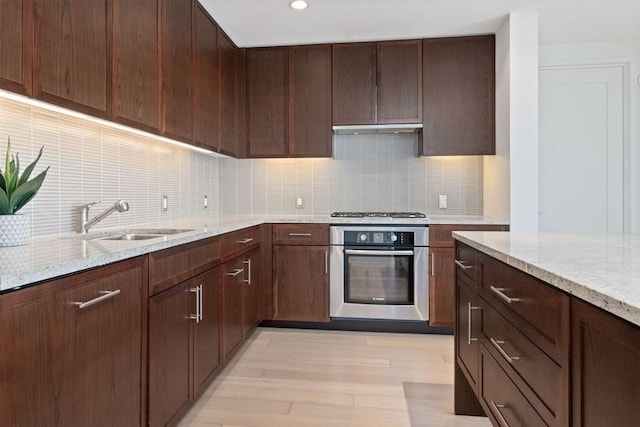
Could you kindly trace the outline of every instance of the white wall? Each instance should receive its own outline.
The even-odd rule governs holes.
[[[537,231],[538,227],[538,33],[538,14],[533,12],[511,13],[496,33],[496,157],[485,157],[485,215],[510,219],[511,231]]]
[[[561,67],[601,65],[622,65],[625,69],[625,108],[627,112],[624,118],[626,138],[625,161],[625,231],[633,233],[640,233],[640,40],[614,42],[550,45],[540,45],[539,67]]]

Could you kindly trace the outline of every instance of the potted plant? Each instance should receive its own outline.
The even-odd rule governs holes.
[[[34,178],[29,179],[44,150],[42,146],[36,159],[20,174],[20,166],[18,154],[10,154],[10,139],[9,137],[6,151],[4,171],[0,167],[0,246],[15,246],[27,244],[30,232],[30,220],[29,215],[15,215],[19,210],[35,197],[45,179],[49,166]]]

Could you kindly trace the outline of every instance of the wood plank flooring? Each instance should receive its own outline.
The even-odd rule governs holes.
[[[247,341],[232,363],[225,368],[181,422],[178,427],[281,427],[285,426],[396,427],[423,426],[433,427],[474,426],[491,426],[487,418],[458,416],[453,415],[453,336],[447,336],[265,328],[258,328]]]

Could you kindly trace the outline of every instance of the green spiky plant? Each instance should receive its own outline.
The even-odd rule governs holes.
[[[36,159],[26,168],[20,177],[20,167],[18,153],[14,155],[10,153],[10,138],[8,138],[4,171],[0,167],[0,215],[11,215],[15,214],[31,200],[35,197],[43,182],[50,167],[48,167],[34,178],[29,180],[31,174],[42,154],[44,146],[42,147]]]

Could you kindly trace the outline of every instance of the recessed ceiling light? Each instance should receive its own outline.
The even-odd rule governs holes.
[[[294,0],[289,3],[289,7],[290,7],[297,10],[302,10],[307,8],[308,7],[308,3],[306,1],[302,0]]]

